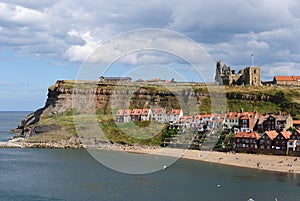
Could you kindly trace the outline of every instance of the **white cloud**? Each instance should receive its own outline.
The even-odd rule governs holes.
[[[263,41],[262,41],[251,40],[247,42],[247,47],[251,49],[261,49],[265,50],[269,49],[269,47],[268,43],[267,43]]]
[[[250,0],[240,1],[202,0],[196,1],[190,0],[186,1],[176,0],[161,1],[157,0],[148,2],[138,1],[117,1],[103,0],[99,1],[87,0],[72,1],[68,0],[58,1],[52,0],[47,2],[30,0],[25,1],[19,0],[3,0],[0,4],[0,49],[6,50],[11,49],[22,55],[39,55],[69,62],[82,62],[97,46],[99,42],[104,42],[114,35],[134,29],[147,28],[167,28],[185,34],[203,46],[210,54],[215,62],[220,59],[232,66],[239,66],[251,64],[250,54],[254,52],[256,64],[268,68],[278,62],[295,69],[300,62],[300,15],[300,3],[296,0],[283,1],[279,0]],[[157,54],[145,55],[132,54],[123,61],[133,64],[148,63],[154,60],[161,63],[168,62],[168,58]],[[143,40],[134,40],[118,40],[119,47],[102,56],[109,58],[115,54],[126,49],[143,47]],[[170,38],[159,37],[154,42],[160,44],[161,49],[172,47],[178,49],[188,47],[185,42]]]

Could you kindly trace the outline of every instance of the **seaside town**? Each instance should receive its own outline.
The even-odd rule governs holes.
[[[136,108],[134,109],[119,109],[116,114],[115,119],[117,123],[122,123],[142,121],[150,121],[168,125],[168,129],[175,129],[181,131],[192,131],[196,134],[193,139],[192,148],[197,149],[201,149],[201,143],[199,143],[199,138],[203,138],[203,133],[206,136],[213,135],[216,131],[221,131],[218,136],[219,140],[216,146],[220,151],[231,150],[240,152],[273,154],[282,155],[300,155],[300,120],[293,119],[290,114],[284,114],[279,111],[276,113],[268,113],[260,114],[255,111],[245,112],[242,107],[239,111],[229,111],[219,114],[199,114],[193,115],[185,114],[182,109],[175,108],[171,109],[161,108]],[[239,71],[238,74],[225,65],[222,66],[221,61],[218,61],[216,67],[216,74],[215,81],[220,84],[231,86],[238,85],[248,86],[271,85],[298,86],[300,82],[300,76],[275,76],[273,81],[262,82],[260,79],[260,67],[247,67]],[[164,144],[177,143],[170,138],[166,138]],[[127,82],[132,81],[128,78],[125,78]],[[114,77],[114,82],[118,79]]]

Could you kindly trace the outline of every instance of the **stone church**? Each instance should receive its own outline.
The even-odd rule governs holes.
[[[231,70],[230,66],[222,65],[221,61],[218,61],[216,65],[216,73],[215,80],[218,84],[223,85],[233,86],[237,85],[246,86],[259,86],[261,85],[260,74],[260,67],[256,66],[250,67],[246,67],[238,72],[236,75],[235,70]]]

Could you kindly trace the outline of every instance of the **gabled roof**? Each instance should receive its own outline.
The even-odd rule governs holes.
[[[171,114],[174,114],[179,115],[181,111],[181,109],[172,109]]]
[[[163,108],[152,108],[154,109],[150,109],[152,110],[152,114],[165,114],[168,112]]]
[[[150,111],[150,109],[143,109],[142,111],[142,115],[148,115]]]
[[[244,138],[259,139],[260,137],[260,135],[254,131],[250,131],[252,132],[240,132],[235,135],[235,138]]]
[[[276,130],[271,130],[269,131],[265,131],[265,134],[272,140],[277,137],[278,134]]]
[[[193,118],[193,116],[181,116],[179,120],[179,121],[184,122],[190,120],[194,119]]]
[[[279,115],[273,114],[264,114],[260,116],[259,119],[258,124],[264,124],[262,123],[270,117],[272,117],[277,121],[285,121],[290,117],[289,113],[288,115],[284,115],[280,114]]]
[[[119,116],[123,116],[124,114],[124,110],[121,109],[117,111],[117,115]]]
[[[238,112],[230,112],[226,114],[226,119],[237,119],[239,117]]]
[[[284,132],[280,132],[283,136],[285,139],[290,139],[290,137],[291,133],[288,131],[282,131]]]
[[[124,110],[124,116],[130,116],[132,111],[131,109],[128,109]]]
[[[141,115],[142,111],[142,109],[133,109],[131,113],[131,115],[136,116]]]

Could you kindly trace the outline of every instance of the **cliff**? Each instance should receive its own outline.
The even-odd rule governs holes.
[[[44,107],[37,110],[23,119],[14,131],[17,133],[16,137],[21,137],[28,143],[34,144],[39,143],[56,143],[74,147],[79,146],[83,143],[93,145],[109,141],[124,144],[132,144],[136,143],[160,145],[162,132],[155,136],[151,140],[145,139],[136,139],[125,134],[121,131],[117,130],[113,120],[115,116],[117,108],[145,108],[149,107],[180,108],[179,101],[183,101],[184,105],[180,104],[186,112],[192,111],[198,114],[201,101],[209,96],[207,90],[195,90],[190,86],[186,86],[186,83],[176,84],[168,84],[168,86],[158,86],[154,83],[109,83],[86,81],[76,81],[60,80],[48,88],[48,97]],[[83,121],[87,132],[94,133],[91,129],[94,119],[91,118],[91,114],[95,114],[101,128],[105,127],[106,132],[104,136],[93,134],[86,136],[79,135],[73,122]]]

